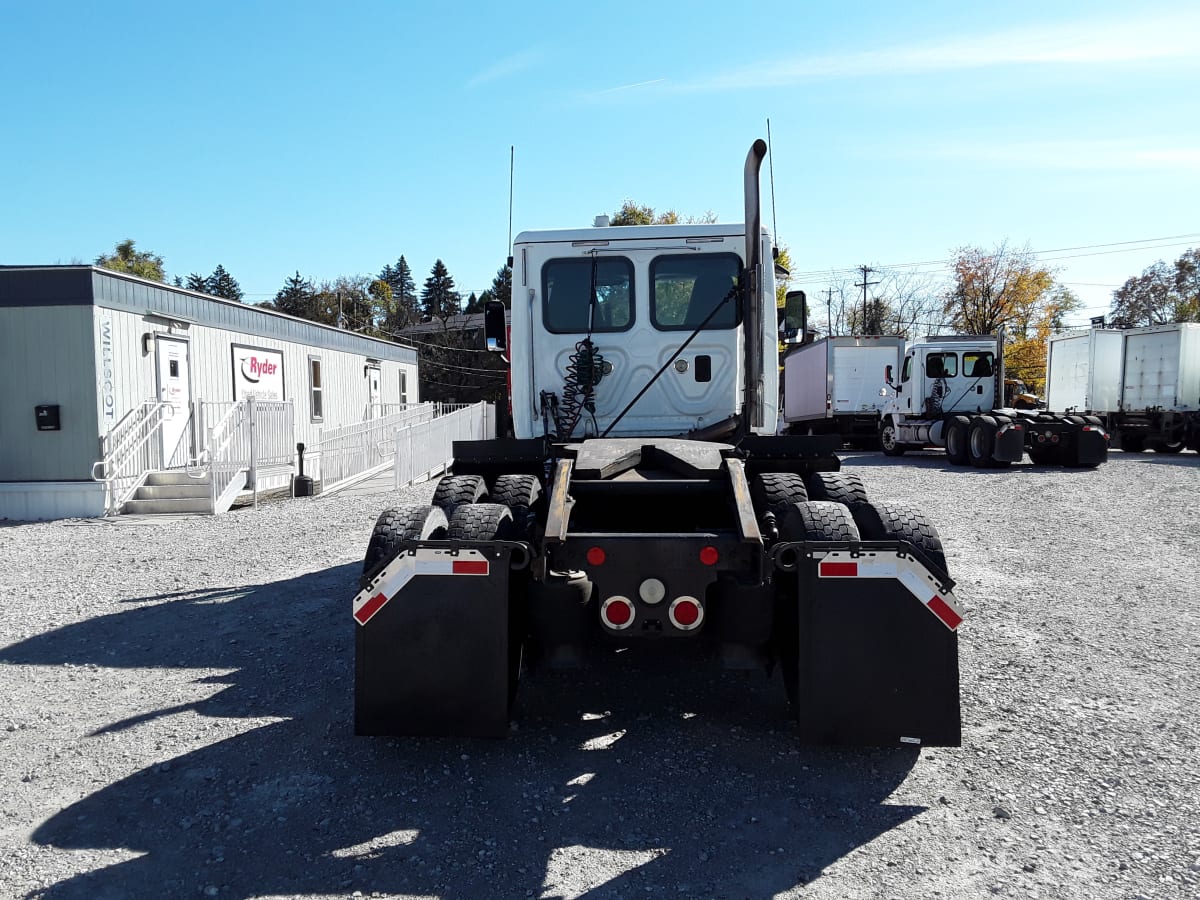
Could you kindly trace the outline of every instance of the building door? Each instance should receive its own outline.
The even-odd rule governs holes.
[[[381,369],[375,365],[366,367],[368,387],[368,406],[367,419],[383,415],[381,404]]]
[[[157,336],[155,341],[158,399],[170,405],[164,411],[164,422],[160,431],[163,465],[169,468],[176,453],[180,452],[183,457],[190,455],[189,426],[189,416],[191,400],[188,344],[186,340],[162,336]],[[182,464],[185,460],[179,459],[176,464]]]

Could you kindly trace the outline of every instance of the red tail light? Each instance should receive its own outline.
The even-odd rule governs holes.
[[[587,551],[586,558],[589,564],[593,566],[600,566],[604,564],[606,560],[606,553],[601,547],[592,547]]]
[[[635,608],[629,599],[619,596],[613,596],[606,600],[601,608],[601,617],[604,624],[615,630],[621,630],[631,625],[635,617]]]
[[[684,596],[675,599],[669,609],[669,618],[673,625],[680,630],[689,631],[698,628],[703,621],[704,611],[699,601],[692,597]]]
[[[719,554],[716,548],[711,546],[705,546],[700,550],[699,559],[701,563],[707,566],[714,566],[719,560]]]

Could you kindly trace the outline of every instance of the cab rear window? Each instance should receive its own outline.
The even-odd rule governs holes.
[[[734,254],[698,254],[660,256],[651,263],[651,320],[658,330],[695,330],[703,325],[705,331],[735,328],[739,320],[739,306],[736,295],[741,266],[739,257]]]
[[[553,333],[619,332],[631,328],[634,318],[633,265],[629,259],[622,257],[570,258],[548,260],[542,268],[543,321],[547,330]],[[593,281],[596,295],[594,309],[591,302]]]

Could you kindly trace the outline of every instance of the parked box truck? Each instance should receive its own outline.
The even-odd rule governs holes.
[[[894,336],[841,336],[825,338],[790,350],[784,360],[784,417],[789,433],[840,434],[847,442],[876,446],[882,403],[880,392],[888,365],[897,370],[906,345],[903,338]]]
[[[1125,330],[1095,329],[1050,337],[1048,353],[1047,402],[1055,408],[1100,416],[1126,452],[1140,452],[1149,447],[1162,453],[1177,453],[1186,448],[1200,450],[1200,323],[1174,323]]]

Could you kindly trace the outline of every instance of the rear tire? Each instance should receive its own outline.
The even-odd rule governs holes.
[[[954,416],[947,423],[945,433],[945,443],[947,459],[952,464],[961,466],[969,464],[968,436],[970,421],[966,416]]]
[[[501,475],[494,480],[490,495],[491,501],[508,507],[511,513],[516,531],[524,540],[535,536],[538,524],[538,514],[543,506],[541,484],[534,475]]]
[[[996,433],[999,425],[993,417],[984,415],[974,417],[971,421],[968,444],[969,461],[972,466],[983,468],[992,468]]]
[[[858,503],[866,503],[868,499],[866,490],[858,474],[842,472],[814,472],[807,478],[808,499],[816,501],[821,500],[830,501],[851,506]]]
[[[1159,441],[1149,443],[1150,448],[1157,453],[1168,454],[1172,455],[1180,453],[1184,450],[1185,445],[1183,441],[1173,441],[1169,442]]]
[[[472,541],[511,540],[516,538],[516,528],[511,511],[504,505],[492,503],[464,503],[455,509],[449,520],[447,537],[451,540]]]
[[[859,532],[849,509],[843,504],[830,501],[809,501],[794,504],[784,517],[781,529],[781,538],[786,541],[813,541],[822,542],[859,540]]]
[[[450,475],[442,478],[438,483],[433,496],[432,504],[443,509],[448,517],[452,516],[456,508],[463,504],[472,504],[484,501],[488,498],[487,486],[482,476],[476,475]]]
[[[911,543],[925,554],[932,563],[948,574],[944,550],[937,531],[929,520],[916,508],[906,504],[893,502],[879,502],[858,505],[852,508],[852,514],[863,540],[902,540]]]
[[[448,523],[444,512],[438,507],[407,507],[387,509],[380,514],[373,529],[363,563],[363,574],[368,577],[378,568],[395,557],[403,542],[418,540],[440,540],[446,538]]]
[[[757,475],[753,480],[750,486],[751,501],[756,514],[760,518],[768,512],[772,513],[780,520],[795,503],[808,501],[809,497],[804,480],[799,474],[784,472],[770,472]]]

